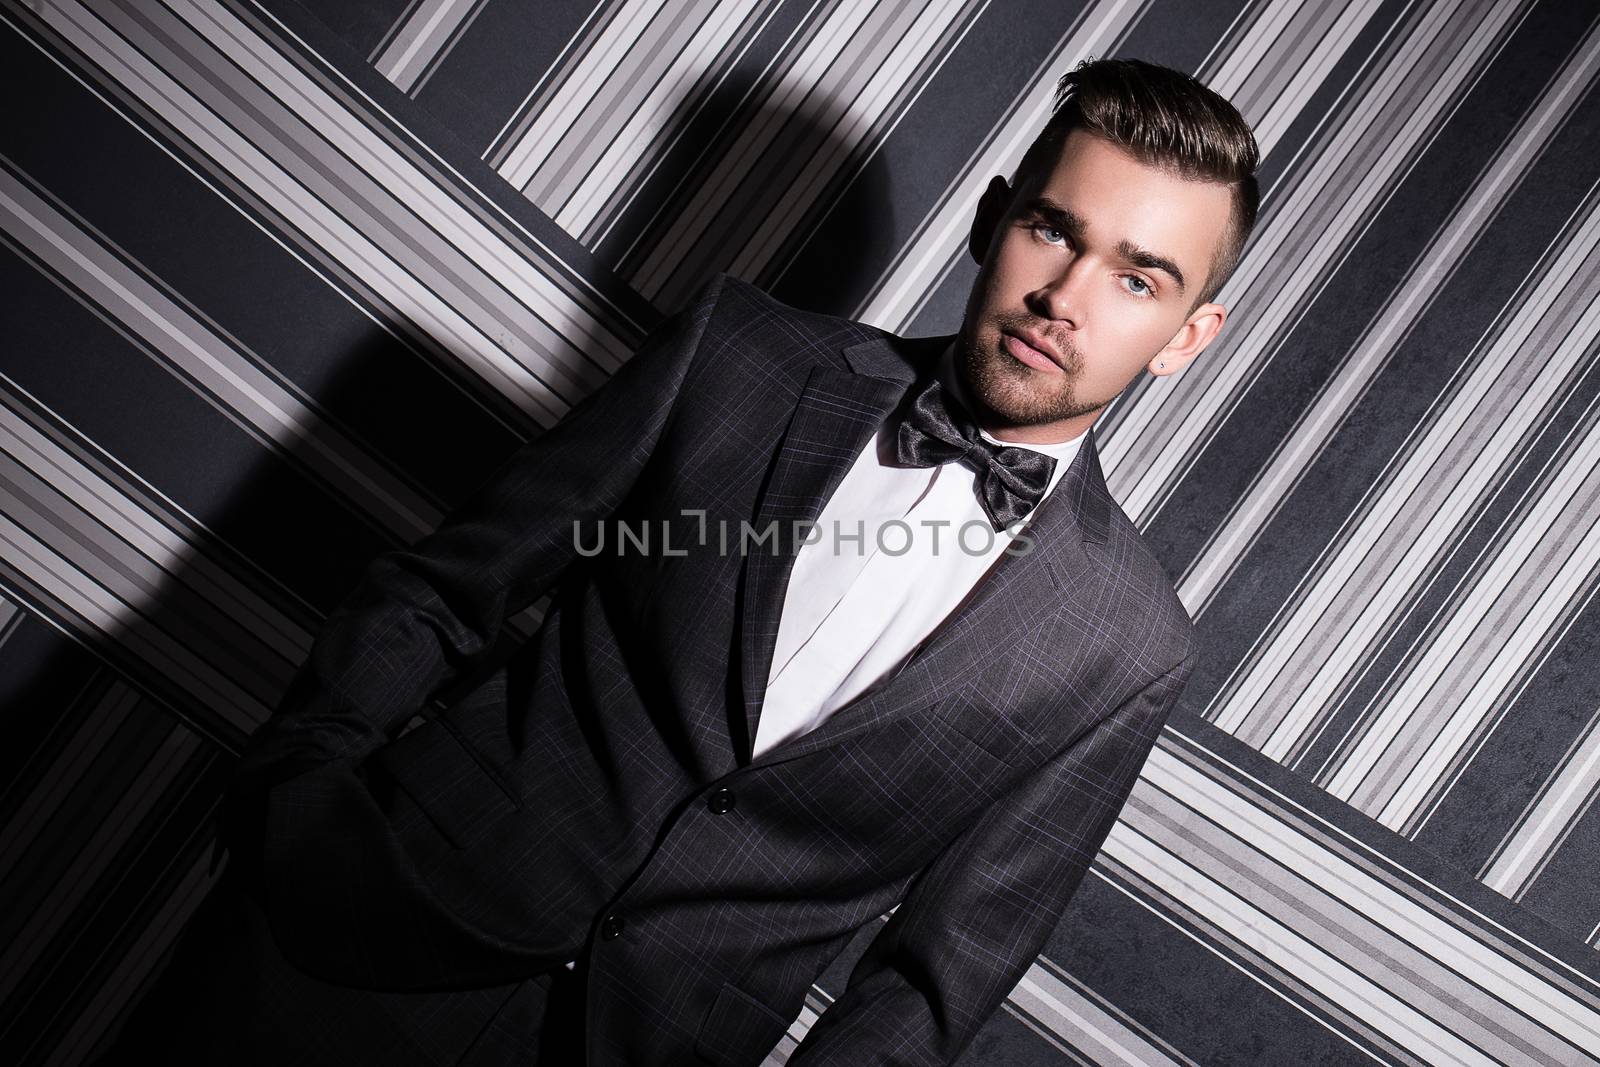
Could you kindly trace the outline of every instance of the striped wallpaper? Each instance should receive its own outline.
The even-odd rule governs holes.
[[[648,329],[716,271],[731,271],[794,303],[920,336],[954,330],[974,274],[964,235],[986,179],[1009,172],[1047,115],[1056,77],[1084,56],[1136,55],[1190,71],[1240,105],[1263,147],[1261,222],[1221,300],[1232,311],[1222,337],[1182,376],[1136,383],[1101,419],[1102,454],[1114,494],[1151,539],[1201,628],[1205,660],[1065,920],[964,1064],[1600,1064],[1600,141],[1600,5],[1593,0],[553,0],[533,6],[509,0],[0,0],[0,67],[10,101],[0,132],[0,238],[6,339],[0,353],[0,694],[10,736],[0,751],[0,1062],[89,1063],[138,999],[207,887],[211,819],[234,752],[274,705],[325,616],[377,551],[421,537],[490,469],[614,373]],[[826,972],[770,1063],[781,1063],[841,986],[850,952]]]

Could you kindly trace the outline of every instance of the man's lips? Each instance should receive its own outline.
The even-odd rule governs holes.
[[[1005,345],[1012,355],[1020,361],[1041,370],[1062,373],[1061,362],[1049,343],[1037,338],[1005,332],[1003,336]]]

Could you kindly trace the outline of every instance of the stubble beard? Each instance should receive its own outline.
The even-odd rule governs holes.
[[[956,347],[957,362],[969,394],[980,409],[980,421],[1008,427],[1034,426],[1082,416],[1100,409],[1104,404],[1081,401],[1075,388],[1081,375],[1082,356],[1070,343],[1054,337],[1066,364],[1059,375],[1023,364],[1004,349],[1004,331],[1046,333],[1032,316],[1021,314],[997,314],[990,323],[997,332],[991,342],[973,341],[962,335]]]

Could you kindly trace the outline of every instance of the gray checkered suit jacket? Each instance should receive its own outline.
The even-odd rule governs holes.
[[[380,990],[445,989],[518,982],[586,952],[589,1062],[596,1065],[757,1064],[783,1035],[811,982],[857,930],[903,900],[789,1063],[796,1066],[949,1063],[1014,986],[1051,930],[1109,830],[1192,666],[1193,627],[1162,569],[1106,490],[1091,437],[1033,519],[1033,551],[1004,559],[901,669],[808,733],[754,760],[749,757],[795,543],[794,520],[814,519],[872,432],[950,338],[903,339],[860,323],[790,309],[742,281],[722,275],[560,423],[522,448],[429,537],[376,558],[360,585],[329,619],[276,714],[255,735],[233,781],[225,839],[258,887],[278,945],[295,965],[327,981]],[[578,553],[573,522],[589,545],[604,517],[654,532],[668,520],[674,552]],[[539,634],[499,662],[491,654],[505,618],[549,590],[553,601]],[[722,554],[716,531],[779,522],[780,539]],[[407,733],[400,729],[429,699],[471,680],[449,709]]]

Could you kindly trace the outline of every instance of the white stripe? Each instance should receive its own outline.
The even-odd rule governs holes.
[[[609,145],[563,204],[534,198],[565,229],[578,235],[586,232],[600,212],[616,206],[615,200],[625,183],[633,179],[646,152],[665,152],[672,142],[658,142],[684,101],[693,95],[698,82],[729,59],[721,54],[740,27],[759,7],[763,0],[739,0],[718,5],[682,50],[649,95],[633,110],[621,128],[611,132],[609,123],[601,123],[599,135],[609,138]]]
[[[1440,294],[1506,200],[1570,112],[1600,56],[1597,39],[1592,35],[1569,73],[1541,98],[1441,233],[1418,258],[1416,267],[1391,293],[1377,319],[1251,485],[1181,579],[1179,593],[1192,615],[1202,613],[1220,586],[1251,547],[1383,367],[1423,313]]]
[[[1464,363],[1465,379],[1429,419],[1399,463],[1375,485],[1357,519],[1309,576],[1308,589],[1290,604],[1259,652],[1247,661],[1238,684],[1227,687],[1215,724],[1255,742],[1264,754],[1281,759],[1313,730],[1330,699],[1456,530],[1534,421],[1537,413],[1561,388],[1563,378],[1582,354],[1580,346],[1565,345],[1551,354],[1529,350],[1529,337],[1557,299],[1557,291],[1541,284],[1519,298],[1515,316],[1500,335]],[[1600,232],[1598,213],[1549,269],[1550,277],[1570,279]],[[1287,701],[1288,707],[1267,737],[1253,720],[1268,703],[1274,712]]]
[[[1121,38],[1143,8],[1139,0],[1097,0],[1081,17],[1074,30],[1041,65],[1032,83],[1009,108],[990,142],[980,148],[947,189],[892,264],[857,309],[854,317],[885,329],[903,333],[965,246],[967,233],[989,174],[1011,173],[1052,112],[1056,84],[1063,70],[1081,57],[1104,54],[1113,42]]]
[[[729,270],[742,277],[756,277],[766,270],[784,243],[800,225],[806,213],[813,209],[826,186],[846,163],[862,154],[868,141],[881,140],[884,125],[891,120],[890,107],[954,25],[966,7],[966,0],[933,0],[919,12],[914,23],[896,39],[887,53],[865,67],[871,76],[846,99],[847,86],[840,86],[836,104],[845,103],[842,112],[832,119],[820,152],[811,153],[774,209],[762,216],[758,227],[737,254]]]
[[[426,0],[419,10],[415,12],[390,46],[374,63],[377,69],[404,91],[411,92],[421,72],[438,54],[446,42],[473,9],[476,0]]]
[[[0,555],[55,602],[54,620],[69,620],[92,648],[111,641],[190,694],[195,706],[204,707],[245,734],[266,718],[273,693],[261,691],[287,684],[290,667],[304,657],[312,642],[307,631],[237,582],[209,552],[218,539],[143,482],[114,483],[26,423],[14,411],[0,411],[0,481],[24,485],[42,498],[43,513],[11,496],[0,511]],[[149,623],[183,600],[212,606],[202,621],[193,607],[182,608],[182,615],[215,636],[215,643],[199,651],[180,635]],[[14,395],[27,395],[14,382],[1,378]],[[129,618],[145,619],[145,625],[129,626]]]
[[[1240,792],[1212,780],[1159,744],[1145,765],[1140,778],[1207,823],[1213,824],[1297,876],[1284,908],[1294,914],[1293,893],[1310,892],[1337,903],[1354,922],[1375,928],[1357,936],[1370,942],[1380,930],[1440,964],[1440,974],[1418,977],[1446,993],[1450,981],[1464,980],[1527,1016],[1550,1034],[1583,1047],[1600,1048],[1600,1012],[1501,951],[1422,906],[1325,844],[1282,820]],[[1361,975],[1321,946],[1309,946],[1303,937],[1269,914],[1244,905],[1235,894],[1146,837],[1119,823],[1108,840],[1105,854],[1167,892],[1175,902],[1193,910],[1407,1049],[1427,1047],[1475,1058],[1480,1054],[1459,1047],[1451,1029],[1466,1026],[1465,1019],[1425,1018],[1380,988],[1381,976]],[[1593,996],[1593,983],[1584,976],[1564,970]],[[1443,994],[1433,1002],[1447,1009],[1455,1002]],[[1166,803],[1150,793],[1153,805]]]
[[[786,57],[789,66],[762,100],[756,119],[740,130],[737,139],[696,192],[695,197],[674,220],[629,280],[640,293],[653,301],[680,270],[684,251],[694,247],[746,182],[751,171],[761,161],[787,123],[796,122],[823,129],[831,125],[830,111],[845,106],[835,98],[842,76],[852,65],[839,63],[842,54],[859,35],[872,33],[866,28],[877,7],[870,4],[841,4],[833,9],[828,20],[799,52]]]
[[[565,82],[559,87],[541,112],[539,119],[509,149],[504,159],[495,169],[518,190],[528,185],[539,167],[550,157],[556,146],[582,115],[596,89],[608,79],[610,70],[620,57],[626,56],[665,8],[664,0],[625,0],[616,15],[580,59]]]
[[[1316,290],[1326,283],[1331,265],[1348,253],[1359,233],[1373,222],[1375,206],[1392,191],[1396,175],[1416,163],[1416,146],[1434,133],[1437,116],[1457,100],[1457,87],[1478,73],[1482,53],[1500,43],[1501,22],[1492,16],[1474,25],[1471,41],[1450,46],[1448,70],[1434,75],[1422,62],[1424,52],[1440,48],[1438,34],[1462,31],[1455,3],[1438,5],[1329,142],[1315,164],[1294,186],[1288,198],[1268,212],[1239,269],[1216,299],[1226,306],[1241,304],[1251,309],[1228,339],[1219,340],[1181,375],[1157,380],[1119,409],[1118,421],[1100,454],[1112,492],[1138,524],[1146,523],[1168,490],[1203,450],[1203,444],[1278,351],[1291,319],[1304,313]],[[1392,125],[1401,90],[1424,91],[1425,101],[1405,109],[1401,128],[1391,133],[1374,127]],[[1376,159],[1369,159],[1374,143],[1383,146]],[[1510,13],[1496,8],[1501,21]],[[1354,189],[1339,188],[1354,179]]]
[[[304,168],[297,178],[258,146],[232,134],[186,89],[130,50],[106,27],[74,7],[47,7],[48,22],[98,65],[201,148],[202,153],[284,217],[338,263],[432,337],[441,340],[456,357],[547,426],[566,409],[567,401],[551,393],[534,373],[565,375],[583,361],[574,346],[614,369],[628,354],[621,340],[492,229],[454,202],[445,191],[229,12],[175,4],[221,50],[336,147],[343,158],[359,164],[356,181],[371,177],[441,236],[461,282],[479,294],[479,321],[468,320],[428,288],[456,286],[449,277],[433,277],[428,287],[417,281],[434,273],[406,249],[405,219],[385,219],[383,228],[358,229],[307,195],[298,178],[320,183],[322,179],[298,157],[281,161]],[[497,292],[509,294],[520,306],[513,315],[493,311]],[[325,146],[307,141],[294,147],[310,156],[327,157]],[[369,235],[384,239],[395,252],[376,245]],[[294,136],[312,136],[291,123],[288,128]]]
[[[1480,737],[1491,714],[1508,706],[1510,691],[1539,647],[1546,648],[1559,620],[1570,617],[1600,555],[1600,524],[1593,522],[1600,499],[1600,431],[1597,427],[1565,466],[1555,483],[1523,523],[1407,677],[1404,685],[1352,750],[1329,785],[1329,792],[1350,800],[1392,829],[1405,826],[1474,739]],[[1392,746],[1393,737],[1408,719],[1425,720],[1427,734]],[[1393,777],[1396,767],[1404,776],[1393,786],[1361,788],[1381,767]]]
[[[1553,779],[1524,813],[1481,878],[1486,885],[1513,899],[1520,898],[1560,843],[1593,807],[1600,784],[1600,715],[1593,718],[1565,755]]]
[[[1070,1049],[1089,1055],[1097,1066],[1156,1067],[1181,1063],[1168,1055],[1040,965],[1033,964],[1008,997],[1008,1005],[1046,1029]]]
[[[436,526],[441,513],[323,418],[320,412],[304,403],[235,338],[219,334],[167,294],[122,265],[118,258],[10,175],[0,169],[0,225],[35,256],[61,274],[87,283],[85,296],[132,335],[146,342],[153,357],[172,369],[187,388],[205,385],[209,397],[266,445],[294,463],[304,465],[336,495],[351,500],[403,543],[410,543]]]

